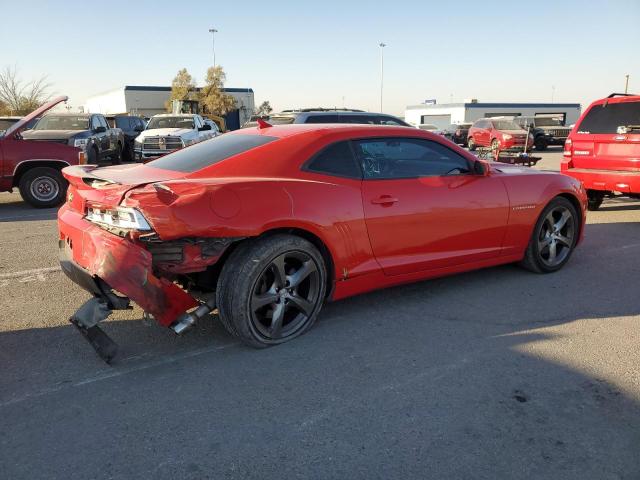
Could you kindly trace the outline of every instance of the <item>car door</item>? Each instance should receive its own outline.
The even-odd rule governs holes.
[[[364,176],[362,191],[365,219],[373,251],[386,275],[397,275],[448,267],[470,262],[490,259],[500,255],[509,215],[509,202],[505,186],[499,178],[472,174],[472,161],[440,142],[416,138],[386,138],[358,140],[354,144],[354,149],[362,165]]]

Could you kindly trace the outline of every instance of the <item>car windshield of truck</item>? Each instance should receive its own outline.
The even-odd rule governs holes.
[[[619,127],[626,127],[634,125],[640,125],[640,102],[625,102],[621,103],[610,103],[607,105],[594,105],[587,113],[577,129],[577,133],[592,134],[616,134]]]
[[[3,131],[7,129],[12,125],[18,121],[17,119],[0,119],[0,131]]]
[[[492,120],[495,129],[500,130],[521,130],[522,128],[514,122],[513,121],[501,120]]]
[[[225,134],[174,152],[147,163],[151,167],[187,173],[191,173],[212,165],[225,159],[271,142],[279,138],[263,135]]]
[[[195,129],[193,117],[179,117],[163,116],[161,117],[152,117],[147,127],[148,130],[155,129],[170,128],[191,129]]]
[[[80,116],[66,115],[60,116],[52,115],[48,115],[43,117],[37,122],[33,128],[33,130],[89,130],[89,117],[85,116]]]
[[[548,126],[555,126],[553,127],[563,126],[562,121],[556,118],[546,117],[536,117],[534,120],[535,126],[539,127]]]
[[[272,125],[293,124],[295,120],[295,116],[270,116],[266,121]]]

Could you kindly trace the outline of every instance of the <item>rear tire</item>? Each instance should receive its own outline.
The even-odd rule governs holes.
[[[66,192],[68,184],[62,175],[58,170],[47,167],[37,167],[26,172],[21,178],[19,184],[19,188],[21,195],[25,201],[35,208],[49,208],[57,206],[63,203],[66,196]]]
[[[278,234],[246,241],[234,250],[225,264],[219,277],[216,296],[220,319],[228,331],[246,344],[255,348],[262,348],[286,342],[303,334],[313,326],[325,298],[327,273],[324,259],[316,247],[305,239],[292,235]]]
[[[96,147],[94,146],[89,149],[87,153],[87,163],[93,165],[97,165],[99,160],[99,155]]]
[[[543,210],[535,226],[528,246],[525,252],[525,257],[520,263],[521,267],[536,273],[551,273],[559,270],[567,263],[572,254],[579,237],[580,222],[578,213],[572,203],[564,197],[555,197]]]
[[[594,190],[587,190],[588,199],[588,203],[587,207],[589,211],[597,211],[600,207],[604,199],[605,192]]]

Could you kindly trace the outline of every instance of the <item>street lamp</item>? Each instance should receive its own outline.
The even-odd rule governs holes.
[[[212,28],[208,30],[212,35],[212,42],[213,62],[213,66],[215,69],[216,64],[215,51],[215,33],[219,32],[218,31],[217,29],[213,28]]]
[[[383,106],[383,87],[384,65],[384,57],[383,50],[387,45],[383,42],[379,43],[381,58],[381,63],[380,84],[380,111],[382,114]]]

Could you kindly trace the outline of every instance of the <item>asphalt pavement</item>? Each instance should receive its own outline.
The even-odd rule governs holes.
[[[238,344],[212,316],[182,338],[142,318],[140,309],[116,312],[103,328],[122,348],[114,366],[105,366],[67,319],[88,296],[58,270],[55,210],[34,210],[23,203],[18,193],[0,195],[0,477],[8,479],[222,479],[418,479],[635,479],[640,478],[640,200],[606,199],[600,211],[589,213],[585,240],[564,269],[553,275],[536,275],[510,265],[379,291],[326,305],[315,328],[299,339],[279,347],[257,351]],[[547,152],[537,168],[558,169],[561,151]]]

